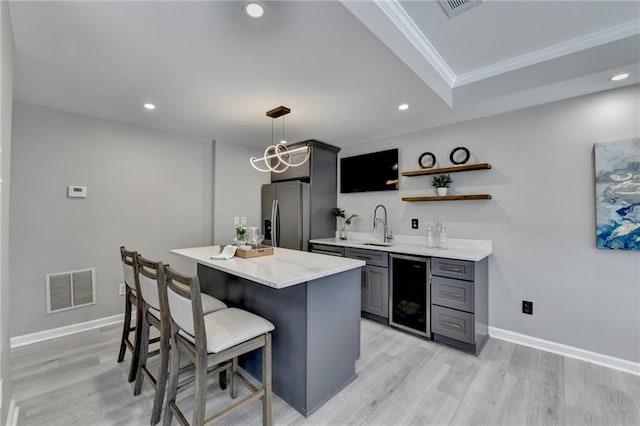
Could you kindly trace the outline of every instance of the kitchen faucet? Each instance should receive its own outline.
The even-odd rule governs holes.
[[[390,241],[392,238],[391,232],[388,230],[387,219],[387,211],[384,205],[380,204],[376,206],[374,210],[373,227],[375,230],[377,227],[377,222],[379,221],[383,223],[384,227],[384,234],[383,240],[385,243]],[[384,220],[381,219],[377,217],[377,211],[379,207],[383,207],[382,208],[384,212]]]

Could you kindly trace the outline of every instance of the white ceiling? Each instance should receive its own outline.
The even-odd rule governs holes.
[[[282,119],[272,120],[264,112],[281,104],[293,110],[286,118],[285,137],[290,141],[314,138],[339,146],[394,135],[640,82],[640,1],[489,1],[450,20],[436,1],[401,1],[263,1],[266,11],[262,20],[251,20],[242,13],[242,1],[45,2],[9,1],[16,47],[14,96],[17,100],[188,135],[262,147],[271,142],[271,124],[280,139]],[[617,84],[608,80],[616,71],[632,72],[631,78]],[[157,109],[151,112],[141,108],[144,102],[155,102]],[[397,111],[397,105],[404,102],[411,104],[408,111]]]

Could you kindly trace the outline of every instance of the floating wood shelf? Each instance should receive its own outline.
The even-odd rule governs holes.
[[[422,169],[420,170],[402,172],[402,176],[415,176],[435,174],[448,173],[452,173],[466,171],[477,170],[490,169],[493,167],[488,163],[479,163],[475,164],[472,164],[439,168]]]
[[[456,195],[438,196],[422,196],[406,197],[402,197],[402,201],[414,202],[421,201],[447,201],[470,200],[488,200],[492,198],[492,196],[488,194],[468,194],[466,195],[460,194]]]

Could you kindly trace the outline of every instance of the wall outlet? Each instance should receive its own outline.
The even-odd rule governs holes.
[[[533,302],[529,301],[524,301],[523,299],[522,304],[522,313],[532,315],[533,313]]]
[[[411,225],[412,229],[418,229],[419,227],[419,220],[417,218],[413,218],[412,220],[411,218]]]
[[[123,295],[125,295],[126,291],[126,284],[124,283],[120,283],[119,286],[118,290],[118,294],[122,296]]]

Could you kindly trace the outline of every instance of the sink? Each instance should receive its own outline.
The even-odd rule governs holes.
[[[393,245],[392,243],[380,242],[366,242],[368,243],[363,243],[363,245],[378,246],[385,247],[389,247]]]

